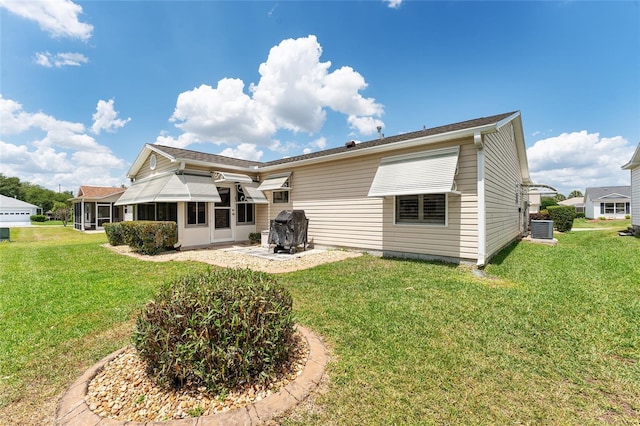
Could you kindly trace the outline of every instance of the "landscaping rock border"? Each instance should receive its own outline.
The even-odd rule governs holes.
[[[298,325],[297,329],[309,345],[309,353],[307,361],[301,374],[293,381],[278,391],[255,403],[236,409],[208,416],[159,422],[142,422],[122,421],[98,416],[90,409],[85,400],[90,382],[106,364],[122,353],[125,349],[121,349],[107,356],[93,366],[72,384],[60,400],[56,413],[56,424],[62,426],[125,426],[161,425],[166,426],[213,426],[256,425],[270,420],[290,410],[303,401],[317,388],[323,377],[328,359],[326,347],[318,336],[305,327]]]

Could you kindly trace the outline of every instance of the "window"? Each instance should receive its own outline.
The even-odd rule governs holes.
[[[617,203],[600,203],[600,214],[630,214],[630,203],[626,202],[621,202]]]
[[[155,204],[138,204],[137,207],[137,220],[151,220],[151,221],[155,220]]]
[[[396,223],[413,223],[439,225],[446,225],[446,194],[423,194],[421,195],[405,195],[396,197]]]
[[[237,211],[238,212],[237,219],[237,223],[242,225],[243,224],[254,224],[254,204],[237,204]]]
[[[279,203],[288,204],[289,202],[289,192],[288,190],[285,190],[281,191],[273,191],[273,203]]]
[[[177,222],[177,203],[156,203],[156,220],[161,221],[170,221]]]
[[[203,202],[187,202],[187,225],[198,226],[207,226],[207,203]]]
[[[250,203],[244,192],[242,185],[236,185],[237,195],[237,222],[239,225],[250,224],[254,224],[254,204]]]

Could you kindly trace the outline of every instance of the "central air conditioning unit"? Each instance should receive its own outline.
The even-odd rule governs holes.
[[[534,239],[553,239],[553,220],[531,220],[530,226],[531,232],[531,237]]]

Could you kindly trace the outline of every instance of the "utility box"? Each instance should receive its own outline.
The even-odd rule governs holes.
[[[1,229],[0,227],[0,241],[10,241],[10,228],[6,227],[2,227]]]
[[[532,239],[553,239],[553,220],[531,220],[530,224],[531,234]]]

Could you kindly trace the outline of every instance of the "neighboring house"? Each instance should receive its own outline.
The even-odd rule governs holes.
[[[76,198],[69,199],[73,204],[74,228],[82,231],[91,230],[99,230],[103,229],[102,225],[106,222],[118,222],[124,220],[124,211],[123,207],[115,206],[115,203],[126,190],[126,188],[114,187],[80,186]]]
[[[490,256],[528,232],[528,195],[533,184],[530,179],[520,111],[502,114],[360,143],[348,142],[341,147],[269,162],[255,162],[160,145],[146,144],[127,173],[132,185],[115,204],[131,208],[132,219],[171,220],[177,222],[179,244],[182,248],[206,246],[215,243],[247,240],[249,233],[268,230],[270,221],[282,210],[297,209],[304,210],[308,219],[309,241],[317,247],[342,247],[393,256],[473,262],[483,266]]]
[[[632,226],[636,235],[640,234],[640,143],[639,143],[630,161],[621,168],[631,171],[631,210]]]
[[[574,206],[576,210],[576,213],[585,213],[585,206],[584,197],[574,197],[558,202],[559,205],[568,206]]]
[[[611,186],[609,187],[598,187],[586,188],[584,197],[585,201],[585,217],[589,219],[603,218],[610,219],[622,219],[631,214],[630,208],[631,194],[631,186]]]
[[[32,204],[13,198],[2,195],[0,195],[0,227],[31,226],[30,216],[38,214],[41,208]]]

